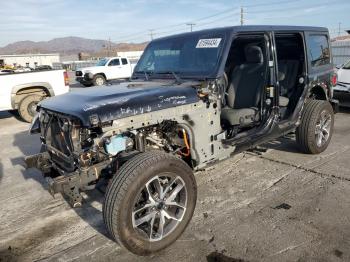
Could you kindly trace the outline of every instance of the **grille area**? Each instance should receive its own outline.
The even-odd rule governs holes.
[[[47,149],[51,157],[51,160],[59,167],[65,171],[71,172],[75,170],[73,154],[72,153],[74,149],[72,143],[72,126],[69,120],[53,115],[48,115],[49,120],[46,119],[47,123],[43,123],[42,126],[46,127],[43,134],[45,138]]]
[[[48,131],[50,132],[51,142],[51,146],[53,147],[67,156],[71,156],[70,155],[73,149],[71,144],[70,141],[71,140],[70,133],[67,131],[63,131],[60,126],[59,124],[59,120],[57,118],[57,121],[53,121],[49,127]]]

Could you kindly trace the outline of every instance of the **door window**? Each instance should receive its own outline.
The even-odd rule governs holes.
[[[298,33],[282,33],[276,32],[275,36],[278,70],[279,92],[279,103],[281,120],[284,120],[290,117],[294,110],[304,89],[304,85],[300,81],[301,77],[305,74],[305,55],[304,44],[302,34]]]
[[[128,64],[128,62],[126,58],[122,58],[121,61],[122,61],[122,65],[124,65]]]
[[[109,66],[119,66],[120,64],[120,63],[119,59],[114,59],[110,61]]]
[[[328,41],[328,37],[325,35],[310,35],[308,41],[309,58],[312,67],[316,67],[328,64],[330,63],[330,53]]]
[[[343,65],[342,67],[343,68],[341,69],[350,70],[350,61],[349,61]]]

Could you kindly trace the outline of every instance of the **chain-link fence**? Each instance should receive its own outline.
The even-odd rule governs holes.
[[[344,41],[346,40],[342,41],[336,41],[331,43],[334,65],[339,65],[343,64],[350,59],[350,41]]]

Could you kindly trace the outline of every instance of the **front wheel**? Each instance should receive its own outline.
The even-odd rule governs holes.
[[[163,249],[170,245],[180,236],[187,226],[192,217],[195,208],[197,195],[197,189],[195,179],[191,169],[185,162],[169,154],[157,151],[152,151],[139,154],[124,164],[115,176],[107,189],[106,195],[103,207],[103,213],[104,221],[110,234],[118,243],[137,255],[148,255]]]
[[[328,101],[318,100],[311,100],[306,103],[302,115],[301,122],[296,131],[296,136],[297,142],[303,152],[311,154],[317,154],[323,152],[328,146],[330,142],[333,132],[334,120],[334,114],[333,109],[331,105]]]
[[[106,81],[106,80],[103,75],[96,75],[95,77],[94,75],[93,81],[93,85],[96,86],[100,86],[105,85]]]

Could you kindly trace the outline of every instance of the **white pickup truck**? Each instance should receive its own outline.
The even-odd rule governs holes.
[[[84,68],[76,71],[76,80],[82,84],[87,87],[92,86],[100,86],[106,84],[107,81],[119,79],[126,79],[131,77],[134,67],[130,62],[128,58],[120,57],[113,57],[109,58],[103,58],[97,62],[96,66]]]
[[[338,76],[337,85],[332,89],[336,92],[339,92],[350,93],[350,60],[349,60],[338,68],[337,75]]]
[[[63,70],[52,70],[48,71],[42,71],[18,73],[0,74],[0,111],[9,110],[17,110],[21,118],[30,123],[36,112],[36,104],[46,98],[65,93],[69,91],[69,80],[67,72]]]

